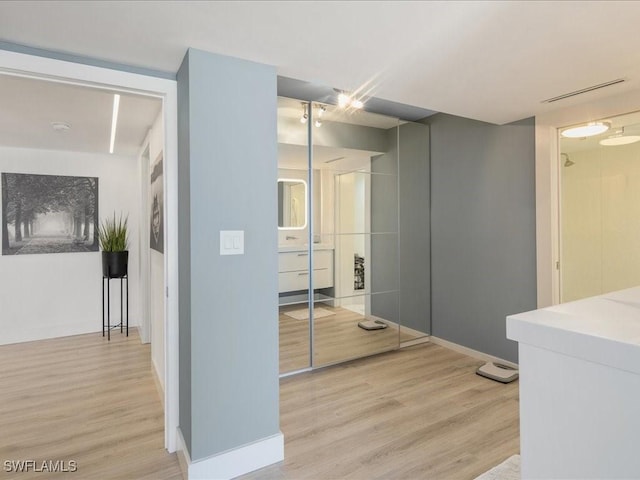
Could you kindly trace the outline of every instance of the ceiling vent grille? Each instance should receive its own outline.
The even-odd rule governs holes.
[[[600,84],[588,87],[554,97],[544,100],[540,103],[551,103],[568,98],[610,86],[625,82],[627,80],[620,78]]]

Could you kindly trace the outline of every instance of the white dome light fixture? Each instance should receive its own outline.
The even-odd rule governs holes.
[[[619,135],[614,135],[609,137],[605,139],[600,140],[599,144],[605,146],[617,146],[631,144],[640,141],[640,136],[636,135],[630,135],[626,136],[622,134],[617,134]]]
[[[590,122],[587,124],[568,128],[562,131],[561,134],[563,137],[570,138],[581,138],[593,136],[601,134],[607,131],[610,127],[610,123],[606,122]]]

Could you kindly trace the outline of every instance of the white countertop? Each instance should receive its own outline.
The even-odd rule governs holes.
[[[507,338],[523,343],[640,374],[640,286],[624,290],[585,299],[509,316],[507,318]]]

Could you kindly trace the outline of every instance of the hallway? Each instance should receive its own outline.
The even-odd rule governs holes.
[[[110,342],[97,333],[10,345],[0,346],[0,376],[2,387],[0,391],[0,458],[3,462],[0,478],[45,478],[49,474],[33,471],[44,468],[77,469],[74,473],[55,473],[55,478],[110,479],[182,479],[176,455],[165,452],[163,436],[163,411],[159,395],[152,375],[149,344],[142,345],[136,329],[131,329],[129,338],[114,330]],[[27,473],[7,472],[7,461],[35,460]]]

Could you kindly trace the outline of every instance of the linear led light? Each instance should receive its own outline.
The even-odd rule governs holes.
[[[118,114],[119,110],[120,94],[114,94],[112,121],[111,129],[110,146],[109,153],[113,155],[114,149],[115,139],[117,127]]]
[[[610,124],[606,122],[591,122],[587,124],[562,130],[561,135],[568,138],[581,138],[588,137],[600,134],[605,132],[610,128]]]

